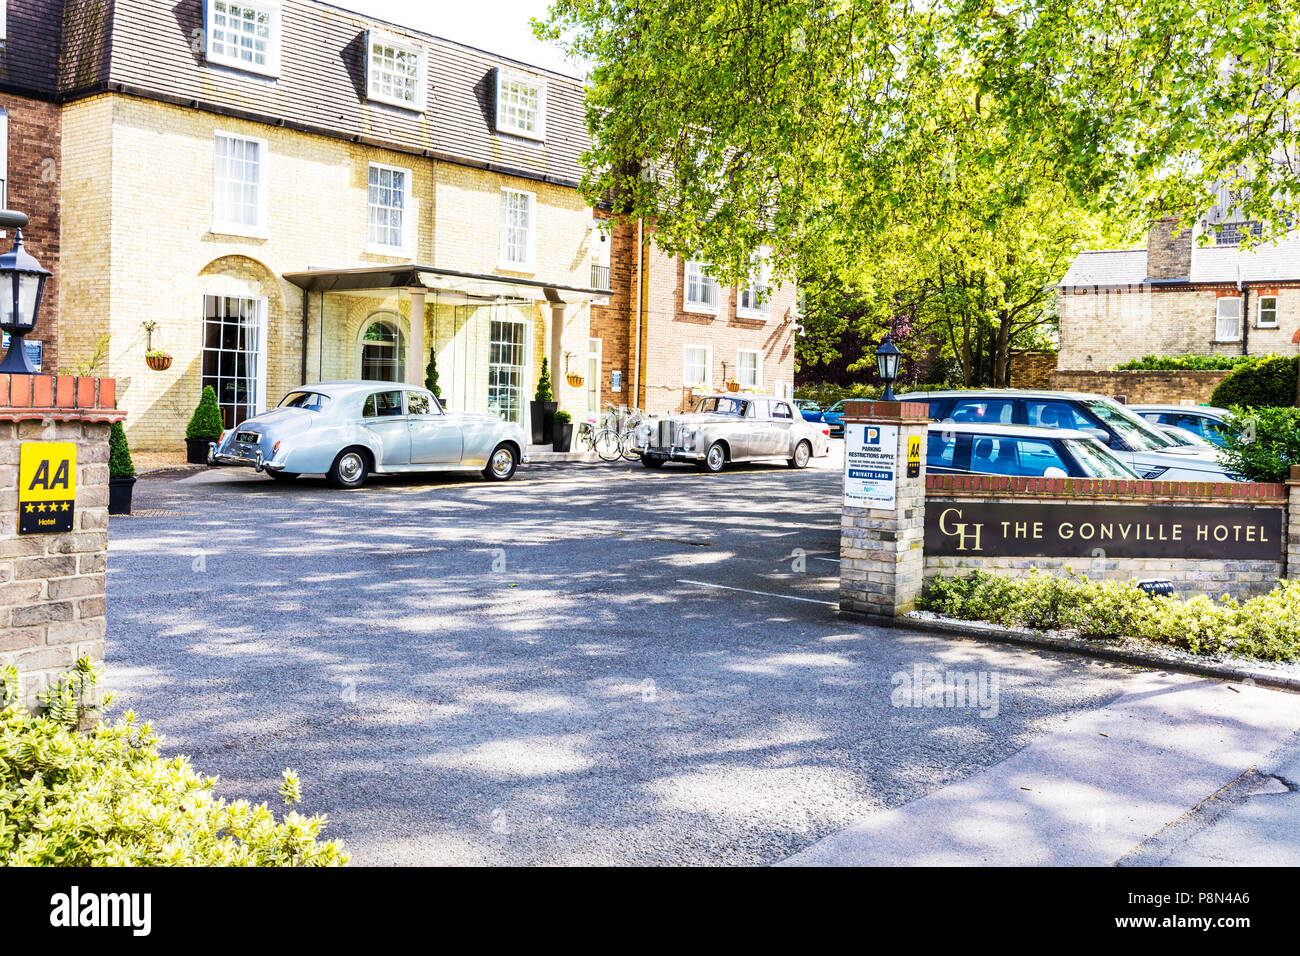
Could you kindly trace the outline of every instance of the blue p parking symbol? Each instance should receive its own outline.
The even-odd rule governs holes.
[[[876,426],[865,426],[864,431],[864,444],[869,445],[880,445],[880,429]]]

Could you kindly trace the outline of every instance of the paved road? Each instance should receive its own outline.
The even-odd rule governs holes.
[[[835,614],[839,475],[833,465],[803,472],[760,465],[713,477],[671,467],[654,473],[632,466],[537,465],[506,486],[453,476],[378,481],[347,494],[306,478],[288,487],[229,468],[137,484],[137,517],[112,519],[109,575],[109,678],[120,708],[134,708],[168,737],[167,750],[190,754],[199,770],[221,775],[223,794],[274,802],[281,768],[294,767],[304,779],[305,812],[326,812],[359,863],[773,863],[879,813],[983,772],[1070,721],[1131,691],[1143,675],[1130,668],[1044,652],[868,627]],[[895,707],[899,679],[921,667],[998,680],[997,707]]]

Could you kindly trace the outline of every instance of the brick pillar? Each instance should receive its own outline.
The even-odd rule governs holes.
[[[115,380],[65,376],[0,374],[0,666],[13,664],[19,672],[20,692],[29,706],[35,703],[37,691],[69,670],[80,656],[103,662],[105,642],[105,574],[108,531],[108,440],[111,423],[126,415],[115,409]],[[76,483],[71,530],[61,533],[18,534],[20,449],[27,442],[70,442],[76,445]]]
[[[1288,492],[1285,567],[1284,575],[1288,578],[1300,578],[1300,465],[1291,465],[1289,479],[1286,483]]]
[[[897,436],[893,443],[895,456],[895,502],[893,507],[856,506],[842,502],[840,585],[840,611],[865,616],[876,623],[893,624],[896,618],[914,609],[921,592],[923,574],[924,508],[924,454],[929,421],[927,405],[916,403],[878,402],[848,402],[845,407],[846,439],[846,480],[851,463],[847,452],[854,444],[850,431],[865,426],[897,427]],[[921,456],[919,475],[906,477],[909,439],[920,439]]]

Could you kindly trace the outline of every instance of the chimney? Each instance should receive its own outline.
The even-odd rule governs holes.
[[[1193,236],[1191,227],[1185,227],[1176,235],[1180,222],[1179,216],[1162,216],[1153,221],[1149,229],[1147,269],[1148,278],[1156,280],[1190,279]]]

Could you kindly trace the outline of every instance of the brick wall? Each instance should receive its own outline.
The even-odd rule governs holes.
[[[985,503],[1020,503],[1049,501],[1061,504],[1105,504],[1118,506],[1176,505],[1194,507],[1257,505],[1287,507],[1287,488],[1277,484],[1226,483],[1214,484],[1148,481],[1126,482],[1076,479],[1013,478],[971,475],[931,475],[926,478],[925,509]],[[925,555],[925,575],[967,575],[977,569],[1013,576],[1025,576],[1035,569],[1052,572],[1075,572],[1096,580],[1133,580],[1149,578],[1172,580],[1181,595],[1205,594],[1216,598],[1225,593],[1238,597],[1267,592],[1287,573],[1289,562],[1300,573],[1300,560],[1288,559],[1288,552],[1300,557],[1287,542],[1279,542],[1279,560],[1178,559],[1162,558],[1115,558],[1100,554],[1089,557],[997,557]]]
[[[1167,279],[1186,278],[1190,276],[1193,238],[1191,229],[1184,228],[1179,232],[1179,217],[1162,217],[1152,223],[1149,230],[1148,249],[1148,277],[1155,279]]]
[[[29,225],[23,229],[26,248],[43,266],[54,274],[46,283],[41,310],[35,330],[28,338],[43,341],[42,370],[52,373],[59,368],[58,327],[61,276],[59,178],[61,158],[60,110],[57,105],[0,92],[0,107],[8,116],[8,177],[6,206],[29,215]],[[12,247],[13,236],[9,234],[0,239],[4,252]]]
[[[1164,371],[1157,370],[1139,371],[1095,371],[1064,370],[1051,372],[1047,386],[1053,389],[1094,393],[1111,397],[1124,396],[1128,404],[1194,403],[1207,404],[1215,388],[1229,375],[1230,371],[1190,370]]]
[[[111,422],[122,415],[114,410],[115,384],[111,379],[0,375],[0,536],[0,665],[13,664],[19,672],[20,690],[30,705],[38,691],[84,656],[102,663],[106,630],[105,581],[108,528],[108,435]],[[18,535],[18,479],[20,446],[27,441],[76,442],[77,460],[74,531],[57,534]]]
[[[1066,288],[1060,293],[1059,369],[1108,370],[1121,363],[1147,355],[1231,355],[1296,354],[1293,338],[1300,329],[1300,282],[1251,286],[1246,307],[1246,340],[1216,341],[1217,302],[1220,297],[1242,295],[1234,283],[1210,283],[1161,287],[1143,286]],[[1277,327],[1259,327],[1258,301],[1261,294],[1277,296]]]
[[[1011,357],[1010,388],[1038,389],[1049,387],[1050,377],[1057,367],[1058,356],[1057,352],[1026,352]]]

